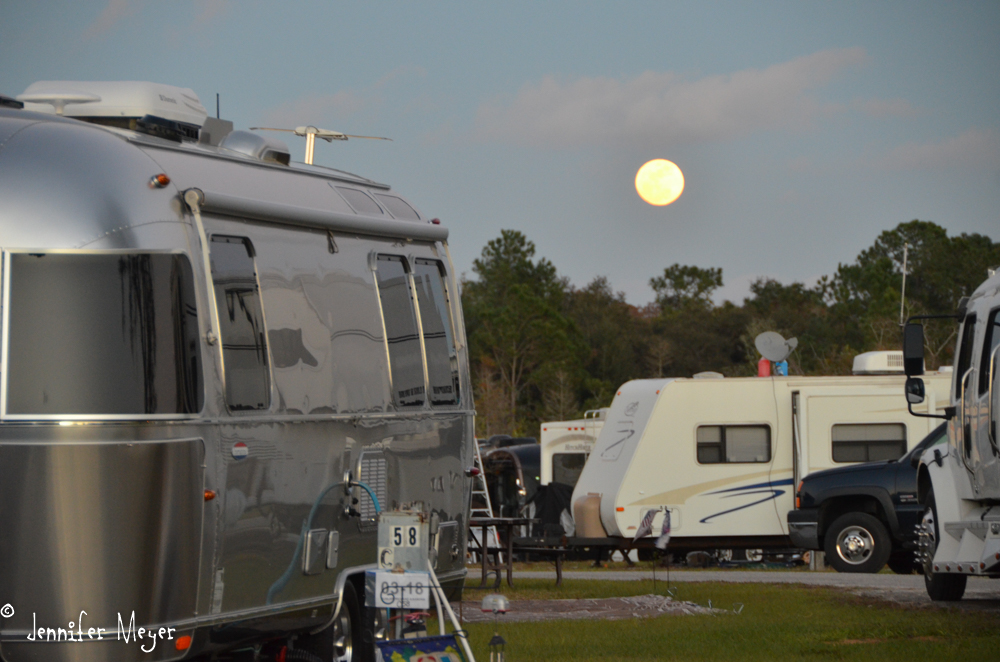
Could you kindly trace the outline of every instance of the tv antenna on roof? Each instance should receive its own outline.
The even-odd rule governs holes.
[[[798,343],[797,338],[792,338],[786,341],[778,332],[768,331],[760,334],[755,338],[755,345],[757,349],[762,356],[770,361],[777,362],[784,361],[791,353],[796,348]]]
[[[391,138],[345,134],[341,132],[323,129],[318,128],[314,126],[301,126],[294,129],[273,128],[263,127],[251,127],[250,130],[261,130],[287,132],[291,132],[298,136],[304,136],[306,139],[306,145],[304,163],[312,165],[314,152],[315,140],[317,137],[330,142],[337,140],[345,141],[351,138],[386,140],[392,140]]]

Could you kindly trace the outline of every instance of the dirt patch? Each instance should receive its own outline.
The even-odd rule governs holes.
[[[676,600],[668,596],[652,595],[596,599],[556,600],[517,600],[511,602],[510,611],[500,616],[499,621],[506,622],[545,621],[571,619],[590,620],[597,619],[616,620],[674,615],[688,615],[721,613],[725,610],[704,607],[691,602]],[[466,622],[492,622],[494,614],[482,612],[478,602],[466,601],[461,605],[462,617]]]

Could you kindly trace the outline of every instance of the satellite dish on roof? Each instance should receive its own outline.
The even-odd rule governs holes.
[[[771,331],[760,333],[755,339],[755,344],[756,348],[763,357],[771,361],[778,362],[782,361],[787,358],[796,347],[798,343],[796,338],[785,340],[779,333]]]

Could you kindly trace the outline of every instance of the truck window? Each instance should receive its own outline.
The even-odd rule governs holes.
[[[769,462],[771,458],[770,437],[770,427],[765,425],[738,425],[736,426],[699,426],[696,433],[697,443],[697,456],[699,464],[732,463],[762,463]]]
[[[991,311],[986,328],[984,338],[984,343],[979,374],[979,396],[983,395],[989,390],[990,372],[991,367],[990,362],[993,351],[1000,345],[1000,308]]]
[[[266,336],[255,269],[253,247],[248,238],[215,235],[211,240],[211,265],[220,329],[225,377],[226,401],[230,410],[237,411],[264,410],[270,407],[270,382]]]
[[[834,462],[848,463],[893,460],[900,458],[907,450],[905,424],[837,424],[832,427],[832,454]]]
[[[961,342],[958,352],[958,361],[956,367],[956,374],[954,400],[960,406],[965,406],[958,402],[962,394],[963,379],[966,373],[971,366],[971,360],[975,333],[976,319],[976,315],[973,314],[966,317],[961,332]]]
[[[388,345],[391,376],[395,403],[401,407],[419,406],[423,404],[425,396],[424,376],[420,345],[406,265],[401,256],[379,255],[376,275]]]
[[[7,369],[7,413],[14,415],[50,415],[95,414],[109,415],[194,414],[202,409],[203,391],[198,323],[191,264],[186,256],[177,254],[11,254],[10,259],[8,359]]]
[[[423,332],[432,405],[456,405],[459,401],[458,361],[453,337],[450,311],[445,284],[443,265],[437,260],[416,259],[414,267],[414,276]]]
[[[552,482],[575,486],[579,479],[589,454],[578,452],[571,452],[567,453],[554,453],[552,456]]]

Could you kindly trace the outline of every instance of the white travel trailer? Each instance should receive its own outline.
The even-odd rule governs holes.
[[[921,457],[917,477],[918,499],[926,508],[922,523],[918,528],[918,561],[922,566],[927,591],[932,600],[959,600],[964,593],[969,576],[1000,577],[1000,463],[1000,441],[997,422],[1000,413],[1000,274],[994,272],[975,291],[956,316],[961,325],[955,352],[956,362],[950,394],[953,405],[942,418],[948,418],[948,446],[930,449]],[[928,389],[918,375],[923,375],[923,327],[910,322],[904,332],[904,350],[907,376],[906,393],[910,403],[919,404],[924,400]]]
[[[845,463],[898,458],[927,434],[933,425],[909,415],[904,397],[900,396],[902,352],[874,352],[856,357],[854,376],[828,377],[713,378],[636,380],[622,385],[613,401],[602,432],[573,492],[572,500],[577,536],[587,538],[608,536],[632,540],[646,512],[658,509],[652,527],[658,534],[666,508],[671,513],[671,550],[727,548],[791,548],[785,515],[793,506],[794,484],[807,473]],[[927,410],[934,412],[947,403],[949,371],[929,375]],[[636,543],[640,547],[653,543],[648,537]]]
[[[590,454],[606,419],[608,408],[586,411],[583,419],[547,422],[541,423],[540,444],[541,457],[540,486],[554,482],[572,486],[575,485]]]
[[[5,662],[180,659],[249,660],[298,659],[374,659],[375,610],[364,608],[365,571],[376,567],[378,510],[407,509],[427,518],[429,556],[443,585],[462,590],[474,444],[473,411],[462,317],[445,228],[382,183],[328,168],[292,162],[286,145],[208,116],[192,90],[141,83],[52,82],[34,85],[18,100],[0,96],[0,564],[0,655]]]

